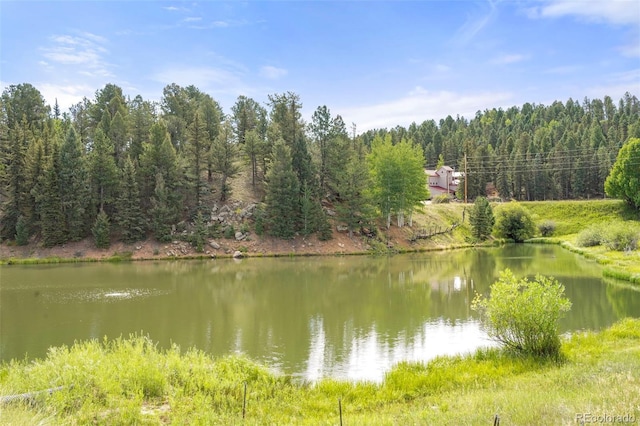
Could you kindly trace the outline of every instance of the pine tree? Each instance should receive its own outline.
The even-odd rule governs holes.
[[[373,216],[371,201],[369,196],[371,183],[366,162],[362,161],[354,151],[347,162],[347,166],[345,172],[339,177],[337,190],[340,195],[340,201],[336,207],[339,220],[346,224],[349,231],[349,236],[353,237],[353,232],[363,226],[367,225]]]
[[[282,138],[291,151],[292,166],[301,184],[305,182],[315,187],[315,182],[313,182],[313,171],[311,161],[311,157],[308,151],[306,139],[303,131],[305,126],[301,121],[301,115],[300,111],[302,107],[299,95],[290,92],[280,95],[269,95],[270,104],[272,108],[271,115],[271,120],[278,125]]]
[[[6,199],[3,204],[0,219],[0,238],[10,239],[14,238],[17,221],[20,215],[23,214],[24,206],[25,190],[24,185],[25,179],[24,172],[25,156],[27,148],[33,136],[25,116],[21,121],[17,122],[15,128],[8,127],[7,131],[8,139],[5,143],[2,160],[4,165],[3,190]]]
[[[86,234],[87,228],[86,221],[88,206],[88,198],[89,190],[87,186],[87,177],[88,175],[84,161],[80,142],[73,127],[69,127],[66,137],[60,151],[60,194],[66,227],[71,241],[77,241],[83,238]]]
[[[116,204],[117,208],[117,213],[116,220],[121,229],[122,235],[122,241],[129,243],[143,239],[145,235],[145,223],[140,204],[138,185],[136,178],[135,166],[130,158],[126,158],[121,176],[119,194]]]
[[[146,209],[150,208],[149,200],[154,196],[157,175],[161,174],[167,194],[167,207],[171,210],[175,210],[178,206],[181,195],[178,191],[179,182],[177,164],[177,157],[175,149],[171,143],[170,136],[165,123],[161,120],[151,126],[149,134],[149,142],[143,144],[143,151],[140,157],[140,166],[139,171],[141,186],[141,198],[143,205]]]
[[[194,204],[197,211],[201,211],[201,204],[206,185],[202,180],[202,173],[206,170],[207,160],[207,150],[211,143],[202,115],[199,111],[195,116],[193,121],[187,129],[187,143],[185,147],[185,151],[188,163],[190,184],[194,198]]]
[[[321,210],[319,219],[318,228],[318,239],[321,241],[327,241],[333,238],[333,234],[331,226],[329,221],[328,216],[325,212]]]
[[[246,132],[243,147],[244,153],[249,160],[250,161],[252,178],[252,186],[256,186],[256,179],[258,172],[258,159],[260,155],[263,150],[264,141],[261,140],[259,135],[257,131],[253,130]]]
[[[92,233],[94,237],[94,243],[97,248],[108,248],[110,245],[110,221],[108,215],[103,211],[105,210],[100,210],[95,220],[94,224],[92,228]]]
[[[172,219],[175,215],[172,213],[170,205],[168,192],[165,186],[164,179],[162,173],[157,173],[155,183],[154,195],[151,201],[152,206],[151,210],[152,224],[152,229],[155,237],[158,241],[163,242],[171,241],[171,225]]]
[[[20,246],[28,245],[29,233],[27,221],[21,214],[18,219],[16,226],[16,232],[15,236],[16,244]]]
[[[112,144],[101,129],[96,129],[94,140],[93,150],[90,155],[90,174],[92,186],[92,196],[96,205],[100,211],[111,208],[117,187],[117,182],[118,172],[114,158],[114,149]]]
[[[206,147],[207,171],[207,182],[212,182],[214,170],[214,158],[211,152],[211,149],[221,131],[221,122],[224,115],[220,106],[209,94],[202,94],[201,98],[198,101],[199,110],[202,114],[202,118],[205,124],[205,128],[210,140],[210,144]],[[228,131],[232,140],[232,130]]]
[[[195,229],[192,238],[192,244],[197,252],[204,252],[204,246],[207,235],[207,230],[206,221],[203,214],[199,211],[197,214],[195,221]]]
[[[61,244],[67,241],[68,234],[66,229],[62,203],[60,193],[61,189],[60,182],[60,169],[58,147],[57,143],[53,145],[52,154],[44,173],[44,179],[40,203],[41,229],[42,242],[45,247],[50,247]]]
[[[303,236],[308,236],[317,230],[318,226],[319,217],[322,212],[318,202],[315,199],[309,186],[305,181],[302,185],[300,200],[300,208],[301,212],[300,217],[300,230]]]
[[[472,234],[475,239],[479,241],[485,241],[491,234],[495,220],[492,209],[488,201],[485,197],[477,197],[471,210],[469,216],[469,221],[472,227]]]
[[[117,165],[122,166],[125,159],[125,151],[127,147],[127,129],[125,120],[119,110],[115,114],[111,120],[107,135],[111,142],[114,148],[114,160]]]
[[[237,146],[233,139],[233,131],[230,122],[224,122],[217,137],[213,141],[210,151],[212,166],[212,170],[220,175],[221,184],[220,185],[220,201],[225,201],[230,193],[230,189],[227,184],[227,180],[235,175],[239,170],[236,163],[237,153]]]
[[[131,109],[129,115],[130,119],[131,137],[131,145],[129,151],[131,157],[134,161],[134,163],[138,163],[140,157],[143,151],[143,145],[147,140],[149,136],[149,132],[151,127],[154,123],[153,105],[149,101],[144,101],[142,97],[138,94],[130,104]]]
[[[267,174],[267,185],[265,199],[267,222],[270,235],[286,239],[294,237],[296,222],[296,215],[299,210],[298,202],[299,194],[299,182],[291,164],[291,156],[290,149],[285,145],[284,141],[280,139],[275,144],[273,150],[273,163]]]
[[[33,233],[37,233],[39,229],[39,210],[38,201],[43,179],[43,174],[47,161],[45,151],[43,138],[38,138],[28,146],[25,158],[24,182],[26,195],[26,202],[23,211],[28,227]]]

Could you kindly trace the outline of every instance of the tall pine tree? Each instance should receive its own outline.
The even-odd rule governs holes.
[[[145,235],[145,221],[141,210],[139,192],[134,163],[131,159],[127,157],[124,162],[124,167],[120,178],[119,193],[116,204],[117,208],[117,222],[121,230],[122,237],[122,241],[129,243],[143,239]]]
[[[40,204],[41,235],[43,244],[46,248],[61,244],[67,241],[67,232],[65,225],[65,220],[62,202],[60,194],[61,190],[60,179],[60,163],[58,147],[57,143],[54,143],[52,154],[44,173],[44,179]]]
[[[291,156],[290,149],[286,146],[284,141],[280,139],[275,144],[273,150],[273,163],[267,174],[267,186],[265,200],[268,229],[270,235],[286,239],[294,237],[296,226],[296,219],[299,208],[298,202],[299,198],[299,182],[291,164]]]
[[[89,206],[88,199],[89,190],[87,186],[88,175],[83,157],[83,151],[76,133],[73,127],[69,127],[66,137],[60,150],[60,184],[61,191],[60,196],[65,219],[65,224],[69,235],[69,239],[73,241],[77,241],[81,239],[86,235],[87,229],[87,210]]]

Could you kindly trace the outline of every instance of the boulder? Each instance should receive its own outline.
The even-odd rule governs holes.
[[[241,211],[240,216],[242,218],[251,218],[253,215],[255,208],[256,210],[257,205],[254,203],[251,204],[246,207],[246,208]]]
[[[337,231],[340,232],[346,232],[348,231],[348,227],[344,225],[337,225],[336,228]]]
[[[243,253],[239,251],[235,251],[233,254],[233,258],[240,259],[238,258],[243,258],[244,256],[244,254]]]
[[[245,239],[247,235],[239,231],[236,231],[235,233],[235,237],[236,241],[241,241]]]
[[[210,241],[209,244],[210,247],[216,250],[220,249],[221,248],[220,244],[215,241]]]

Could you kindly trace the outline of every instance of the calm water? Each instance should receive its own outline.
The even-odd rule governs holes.
[[[310,380],[328,376],[356,380],[379,380],[392,365],[403,360],[428,360],[438,355],[466,352],[489,344],[470,305],[475,292],[486,293],[500,270],[509,267],[518,275],[533,275],[538,272],[554,276],[564,284],[574,307],[561,324],[562,332],[606,327],[624,316],[640,317],[640,291],[618,283],[602,280],[600,267],[556,246],[514,245],[509,247],[387,257],[352,257],[225,260],[142,263],[15,266],[0,267],[0,360],[43,357],[48,347],[90,338],[115,337],[144,332],[164,348],[175,342],[185,349],[194,346],[216,356],[240,352],[281,372]]]

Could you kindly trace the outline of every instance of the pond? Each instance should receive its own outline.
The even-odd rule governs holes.
[[[312,381],[322,377],[379,381],[392,365],[404,360],[425,361],[438,355],[463,353],[492,344],[480,327],[477,314],[470,309],[475,292],[486,294],[502,269],[509,268],[519,276],[552,275],[564,284],[574,307],[561,324],[561,332],[605,328],[624,316],[640,317],[640,291],[630,285],[601,278],[601,267],[554,245],[511,245],[502,247],[379,257],[360,256],[297,258],[257,258],[238,260],[179,261],[12,266],[0,266],[0,360],[45,357],[48,346],[70,345],[76,340],[146,334],[163,348],[175,343],[184,349],[195,347],[216,356],[239,352],[282,373]]]

